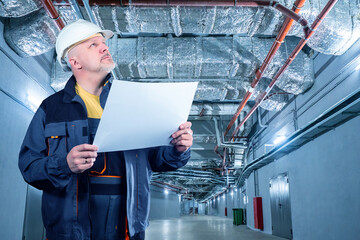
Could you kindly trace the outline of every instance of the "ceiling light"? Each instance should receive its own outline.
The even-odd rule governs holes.
[[[274,145],[277,145],[283,142],[286,138],[285,136],[277,136],[274,140],[274,142],[273,140]]]
[[[167,189],[165,189],[164,192],[166,195],[169,193]]]
[[[360,70],[360,63],[355,69],[355,71]]]

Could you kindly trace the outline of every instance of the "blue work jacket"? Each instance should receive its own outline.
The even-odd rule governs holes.
[[[85,240],[91,238],[91,221],[89,215],[89,180],[88,171],[78,174],[71,172],[66,159],[68,152],[75,146],[89,142],[89,128],[86,108],[84,103],[75,91],[76,80],[73,75],[67,83],[64,89],[56,93],[44,100],[35,114],[30,124],[22,145],[19,156],[19,168],[26,182],[38,189],[43,190],[42,201],[42,216],[48,240]],[[127,216],[129,232],[131,236],[138,232],[144,231],[148,225],[148,219],[150,207],[150,183],[152,172],[171,171],[184,166],[190,157],[190,150],[183,152],[179,152],[172,146],[163,146],[151,148],[124,151],[126,171],[127,197]],[[111,85],[111,78],[109,74],[104,81],[104,87],[100,96],[100,103],[104,108]]]

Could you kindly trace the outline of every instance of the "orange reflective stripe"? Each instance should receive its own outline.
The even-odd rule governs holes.
[[[94,171],[90,171],[91,174],[103,174],[105,172],[106,168],[106,153],[104,153],[104,167],[102,171],[100,172]]]
[[[126,216],[125,218],[125,240],[129,240],[130,238],[129,239],[128,225],[128,221]]]
[[[108,175],[99,175],[89,174],[89,176],[94,177],[102,177],[117,178],[122,178],[122,176]]]

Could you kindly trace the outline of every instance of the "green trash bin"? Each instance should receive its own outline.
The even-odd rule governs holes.
[[[233,223],[234,225],[238,225],[243,224],[243,209],[239,208],[233,208]]]

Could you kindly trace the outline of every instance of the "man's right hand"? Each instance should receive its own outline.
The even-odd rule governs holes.
[[[67,162],[70,169],[73,173],[81,173],[88,169],[92,167],[96,159],[97,155],[97,150],[98,150],[97,146],[92,145],[88,144],[83,144],[73,147],[67,156]]]

